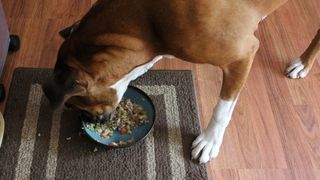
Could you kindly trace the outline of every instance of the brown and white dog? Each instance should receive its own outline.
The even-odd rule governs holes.
[[[97,120],[105,118],[113,111],[121,99],[130,81],[145,73],[155,63],[164,57],[176,57],[194,63],[206,63],[221,67],[223,71],[223,82],[219,101],[214,108],[211,120],[208,126],[196,139],[193,143],[192,158],[199,159],[200,163],[204,163],[218,155],[224,132],[229,122],[239,94],[246,80],[256,53],[259,47],[259,41],[254,35],[259,22],[266,16],[286,2],[286,0],[201,0],[194,1],[188,0],[159,0],[155,1],[147,0],[134,1],[130,0],[99,0],[84,17],[81,21],[72,27],[70,35],[64,41],[59,51],[53,77],[43,87],[45,93],[53,105],[57,107],[65,102],[70,105],[86,112]],[[319,50],[319,31],[317,37],[301,58],[293,62],[287,69],[288,76],[292,78],[305,77],[309,71]]]

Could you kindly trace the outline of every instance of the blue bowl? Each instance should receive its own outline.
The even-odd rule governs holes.
[[[153,104],[150,98],[141,90],[135,87],[131,86],[129,86],[123,97],[125,99],[130,99],[132,102],[137,104],[143,107],[143,108],[146,112],[147,113],[148,123],[140,125],[131,132],[133,133],[127,134],[121,134],[119,131],[115,130],[113,132],[113,136],[106,139],[102,138],[99,134],[93,131],[86,127],[86,122],[82,121],[82,125],[84,130],[88,136],[97,142],[112,148],[119,148],[128,147],[139,141],[143,140],[149,133],[151,130],[154,124],[155,116],[155,109]],[[118,146],[113,146],[108,144],[111,142],[115,142],[118,143]],[[126,144],[120,145],[119,142],[122,141],[128,142]]]

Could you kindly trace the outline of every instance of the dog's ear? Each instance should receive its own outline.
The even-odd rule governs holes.
[[[78,22],[77,22],[70,26],[64,29],[59,32],[60,36],[61,36],[65,39],[69,38],[73,32],[77,30],[79,26],[80,22],[79,20]]]

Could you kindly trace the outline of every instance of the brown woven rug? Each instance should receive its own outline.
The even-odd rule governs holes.
[[[140,180],[147,179],[166,179],[207,179],[206,165],[200,165],[190,160],[191,146],[192,141],[200,132],[197,106],[194,89],[193,78],[191,71],[150,71],[132,84],[148,93],[156,106],[156,118],[153,132],[144,140],[128,148],[120,149],[107,149],[91,140],[85,135],[81,133],[80,124],[76,114],[72,111],[54,112],[49,108],[47,100],[43,95],[40,84],[50,75],[51,69],[16,69],[10,90],[5,113],[5,133],[2,146],[0,150],[0,179],[72,179],[76,180],[83,179],[117,179],[121,180],[134,179]]]

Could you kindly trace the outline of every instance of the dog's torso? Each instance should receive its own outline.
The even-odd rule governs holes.
[[[235,62],[248,61],[255,53],[260,42],[255,38],[254,33],[260,20],[286,1],[284,0],[261,1],[255,0],[227,0],[201,0],[197,1],[163,0],[154,1],[146,0],[133,1],[127,0],[99,0],[76,26],[69,37],[63,43],[59,51],[57,63],[55,68],[56,80],[49,83],[46,89],[49,94],[53,94],[51,100],[58,99],[54,104],[59,104],[72,97],[69,101],[87,111],[103,113],[116,107],[122,93],[116,92],[123,88],[114,89],[116,84],[127,84],[118,82],[136,68],[149,62],[157,56],[167,54],[193,63],[206,63],[221,67],[229,74],[236,74],[247,73],[248,71],[235,68],[232,73],[227,70],[229,65]],[[225,99],[234,96],[234,92],[229,92],[223,95]],[[239,80],[239,85],[231,89],[236,92],[243,82]]]
[[[84,110],[98,114],[113,110],[121,98],[113,87],[134,69],[147,63],[157,56],[167,54],[194,63],[206,63],[221,67],[225,71],[224,76],[230,74],[235,75],[248,73],[248,69],[241,69],[250,65],[254,55],[259,46],[259,41],[255,38],[254,33],[259,22],[263,18],[285,2],[285,0],[274,0],[270,1],[264,0],[201,0],[197,1],[163,0],[154,1],[146,0],[133,1],[127,0],[99,0],[71,31],[69,35],[60,48],[55,69],[55,76],[45,87],[47,93],[56,106],[68,100]],[[227,83],[223,85],[228,87],[231,92],[221,93],[222,97],[226,99],[234,96],[242,85],[243,81],[236,81],[235,87],[229,88],[232,84]],[[243,68],[232,68],[232,72],[228,68],[239,67]],[[239,61],[244,63],[239,66]]]

